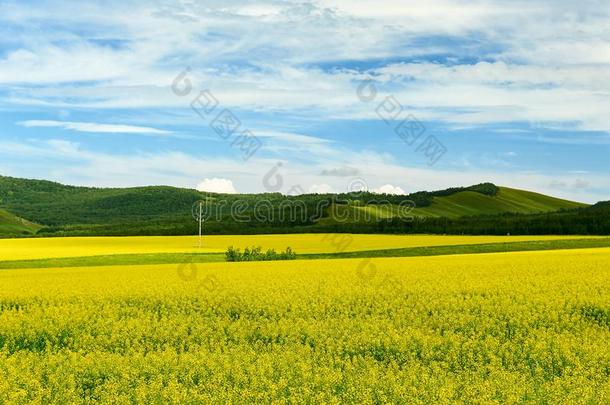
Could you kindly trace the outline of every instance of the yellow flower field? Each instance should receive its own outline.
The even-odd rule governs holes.
[[[474,403],[610,403],[610,247],[598,249],[426,257],[203,264],[16,270],[0,270],[0,403],[315,403],[451,403],[459,400]]]
[[[120,254],[204,252],[223,252],[231,245],[236,247],[261,246],[265,248],[285,249],[288,245],[299,253],[321,253],[341,251],[354,251],[411,247],[530,241],[587,238],[589,236],[464,236],[442,235],[394,235],[334,234],[287,234],[285,235],[207,235],[203,237],[203,247],[198,249],[198,237],[188,236],[100,237],[36,238],[24,239],[0,239],[0,260],[17,260]]]

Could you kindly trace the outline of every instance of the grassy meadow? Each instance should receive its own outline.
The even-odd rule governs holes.
[[[204,237],[205,248],[213,255],[231,245],[242,247],[255,244],[280,248],[288,246],[303,254],[360,254],[353,258],[324,258],[275,262],[197,263],[177,260],[196,250],[196,237],[22,239],[0,241],[1,260],[22,260],[49,257],[126,254],[176,254],[176,263],[156,264],[89,265],[78,267],[0,269],[0,403],[111,403],[115,404],[216,403],[604,403],[610,400],[610,247],[520,252],[457,254],[463,246],[478,247],[514,243],[581,244],[576,237],[479,237],[355,235],[347,248],[336,242],[346,235],[308,235]],[[446,255],[426,257],[367,257],[372,250],[443,248]]]

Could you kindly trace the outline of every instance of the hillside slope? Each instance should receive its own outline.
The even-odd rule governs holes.
[[[430,218],[448,218],[453,219],[463,217],[509,213],[534,214],[586,207],[586,204],[561,199],[533,192],[503,187],[499,187],[495,196],[472,191],[459,191],[446,196],[433,196],[430,205],[422,207],[416,207],[411,212],[394,204],[360,206],[352,204],[335,205],[329,210],[330,215],[317,221],[321,225],[329,225],[335,223],[365,222],[373,220],[394,218],[407,215]]]
[[[0,210],[5,210],[0,229],[0,237],[36,233],[46,235],[187,235],[197,233],[197,225],[191,214],[193,204],[202,199],[206,200],[206,211],[210,213],[204,225],[207,234],[323,232],[329,229],[338,232],[361,232],[365,226],[371,226],[380,221],[390,221],[394,218],[403,218],[405,213],[419,217],[453,219],[486,215],[513,213],[531,214],[553,212],[564,209],[576,209],[587,205],[525,191],[501,187],[488,183],[428,192],[422,191],[406,195],[382,195],[364,192],[357,194],[314,194],[294,196],[285,196],[278,193],[254,194],[217,194],[200,192],[196,190],[162,186],[123,188],[98,188],[69,186],[47,181],[22,179],[0,176]],[[411,201],[417,208],[411,212],[407,212]]]
[[[357,203],[351,203],[333,204],[328,211],[328,215],[316,221],[318,226],[329,226],[341,224],[345,225],[353,223],[369,223],[374,221],[408,217],[439,218],[457,219],[457,218],[510,213],[528,214],[547,213],[587,207],[586,204],[556,198],[533,192],[503,187],[498,187],[497,192],[493,195],[467,190],[458,190],[448,195],[433,195],[428,206],[417,206],[411,211],[408,205],[401,206],[396,204],[364,205]],[[445,194],[442,192],[435,192],[439,194]]]
[[[24,219],[18,217],[4,210],[0,210],[0,235],[6,236],[27,235],[31,235],[36,233],[42,226],[35,224]]]
[[[457,218],[464,216],[489,215],[508,212],[525,214],[558,211],[562,209],[584,208],[586,204],[560,199],[537,193],[504,187],[499,187],[499,191],[495,196],[491,196],[469,191],[460,192],[446,197],[434,197],[431,206],[420,208],[416,208],[413,213],[417,216]]]
[[[98,188],[69,186],[47,181],[12,178],[0,176],[0,209],[4,209],[20,217],[49,226],[61,226],[77,224],[99,224],[122,223],[126,221],[144,221],[150,219],[174,219],[182,217],[190,217],[191,204],[204,196],[195,190],[163,186],[124,188]]]

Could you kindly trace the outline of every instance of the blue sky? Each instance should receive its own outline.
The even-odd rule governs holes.
[[[74,2],[0,1],[0,174],[53,180],[76,185],[123,186],[162,184],[218,191],[342,192],[363,185],[371,190],[398,193],[490,182],[587,202],[610,199],[609,155],[610,146],[610,4],[606,1],[479,1],[433,0],[424,2],[380,0],[277,1],[238,1],[126,1]],[[190,106],[203,89],[215,99],[216,109],[200,116]],[[213,129],[213,120],[226,110],[241,123],[234,132]],[[399,136],[395,128],[404,121],[410,126],[407,138]]]

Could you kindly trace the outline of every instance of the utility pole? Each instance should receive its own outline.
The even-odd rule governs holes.
[[[203,202],[201,201],[200,200],[199,205],[198,219],[199,225],[199,236],[198,245],[200,249],[202,246],[202,234],[203,214]]]

